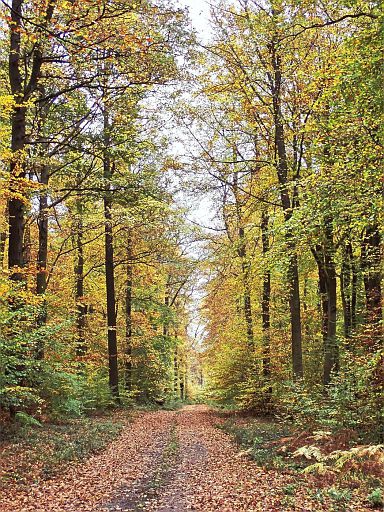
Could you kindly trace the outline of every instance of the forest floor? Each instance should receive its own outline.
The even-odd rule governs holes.
[[[3,486],[0,490],[0,512],[87,512],[152,511],[164,512],[193,510],[206,512],[215,511],[225,512],[256,511],[360,511],[373,510],[366,507],[358,489],[349,490],[348,503],[326,492],[326,484],[319,490],[319,481],[314,477],[283,469],[265,469],[250,458],[246,451],[241,451],[232,439],[223,429],[228,418],[206,406],[185,406],[180,411],[157,411],[137,413],[132,422],[126,422],[119,435],[104,449],[81,462],[68,463],[62,471],[44,479]],[[0,453],[0,473],[3,471]]]

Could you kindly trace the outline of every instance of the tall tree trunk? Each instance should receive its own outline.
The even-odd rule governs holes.
[[[48,167],[46,165],[42,165],[40,176],[40,184],[44,187],[40,190],[39,197],[38,231],[39,234],[38,245],[36,287],[37,294],[42,295],[45,293],[47,285],[47,268],[48,246],[48,193],[47,188],[49,177]]]
[[[285,141],[284,128],[281,104],[281,85],[282,81],[281,64],[281,59],[278,53],[278,44],[276,35],[271,42],[271,56],[273,71],[272,101],[273,105],[274,123],[274,140],[277,174],[280,187],[280,195],[284,216],[285,222],[288,223],[292,216],[292,212],[296,205],[295,196],[291,200],[288,188],[288,166]],[[286,243],[289,256],[288,268],[287,269],[289,288],[289,303],[291,326],[291,342],[293,375],[296,379],[303,376],[302,338],[301,325],[300,292],[297,251],[293,236],[291,232],[291,228],[287,227],[286,232]]]
[[[327,283],[328,305],[328,329],[327,342],[324,348],[324,368],[323,381],[325,385],[329,384],[331,377],[331,371],[338,371],[339,367],[339,354],[336,333],[337,305],[337,286],[335,266],[333,261],[331,261],[327,268]]]
[[[344,323],[344,334],[346,339],[351,338],[352,333],[356,326],[356,307],[357,285],[357,275],[353,252],[352,244],[349,241],[344,247],[340,278],[340,286],[343,309]]]
[[[318,287],[320,300],[321,318],[321,330],[323,342],[323,349],[327,343],[328,333],[328,297],[327,290],[326,277],[321,246],[317,245],[315,249],[312,249],[312,252],[315,258],[317,264],[318,270]]]
[[[244,314],[246,325],[247,341],[250,352],[254,352],[254,333],[252,311],[252,309],[250,279],[250,266],[247,260],[246,244],[245,239],[244,228],[240,227],[238,232],[239,238],[239,244],[238,253],[241,259],[241,264],[243,283],[243,302]]]
[[[31,217],[29,217],[27,221],[26,220],[24,230],[23,251],[23,258],[24,266],[28,269],[30,268],[31,262],[31,255],[32,257],[31,250],[32,246],[31,235]]]
[[[48,193],[47,188],[49,180],[49,173],[47,165],[42,165],[40,175],[40,183],[43,187],[39,193],[39,211],[37,223],[38,227],[38,245],[37,264],[36,287],[36,293],[42,296],[45,294],[47,286],[47,271],[48,249]],[[40,327],[45,324],[47,320],[47,306],[46,301],[44,298],[39,311],[37,322]],[[36,350],[36,358],[40,360],[44,359],[44,346],[42,341],[40,341]]]
[[[21,44],[22,22],[22,12],[23,0],[12,0],[11,17],[12,23],[11,27],[9,61],[9,78],[12,94],[14,95],[15,103],[11,118],[11,147],[12,157],[10,165],[10,191],[11,195],[9,201],[9,234],[8,265],[11,271],[11,280],[20,281],[24,278],[20,269],[24,266],[23,251],[23,247],[25,220],[25,201],[19,196],[20,192],[19,188],[20,180],[25,179],[25,170],[23,150],[25,146],[26,132],[26,109],[24,102],[23,79],[20,71],[21,65]]]
[[[108,352],[109,366],[109,384],[112,395],[118,402],[119,396],[118,359],[116,320],[116,305],[115,286],[114,263],[113,232],[111,187],[110,182],[112,175],[112,168],[110,156],[110,129],[108,116],[108,112],[104,108],[104,143],[103,174],[105,183],[104,204],[105,234],[105,268],[106,284],[107,306]]]
[[[26,141],[26,132],[27,102],[36,90],[41,73],[41,69],[43,61],[42,48],[39,42],[35,44],[32,53],[28,58],[32,63],[28,81],[22,76],[21,69],[29,66],[21,52],[21,38],[24,31],[23,26],[23,10],[24,0],[12,0],[10,12],[11,21],[9,63],[8,67],[10,88],[15,101],[11,119],[11,148],[12,156],[10,166],[9,230],[8,266],[11,270],[10,278],[16,281],[23,281],[22,267],[24,267],[23,246],[25,223],[25,213],[27,197],[20,197],[23,189],[19,184],[25,177],[25,157],[24,153]],[[44,27],[49,23],[53,16],[56,0],[52,0],[47,4],[42,23]]]
[[[170,305],[169,286],[170,279],[168,277],[165,289],[164,301],[165,311],[166,314],[163,323],[163,337],[167,337],[169,333],[169,328],[167,316],[168,316],[168,309]]]
[[[173,365],[174,373],[174,380],[173,378],[174,384],[174,392],[176,397],[179,397],[181,391],[180,387],[179,366],[178,357],[177,338],[177,334],[175,337],[176,346],[175,344]]]
[[[76,351],[76,355],[80,357],[86,353],[87,349],[85,335],[86,319],[87,307],[84,301],[84,261],[83,238],[84,231],[83,220],[83,203],[81,195],[79,193],[76,203],[76,232],[75,236],[76,244],[76,255],[75,276],[76,290],[75,288],[76,311],[76,326],[77,330]]]
[[[339,352],[336,334],[337,318],[337,282],[336,267],[334,257],[335,252],[333,239],[332,218],[326,218],[324,222],[324,229],[325,241],[324,246],[318,245],[312,251],[318,265],[319,283],[319,288],[322,306],[322,323],[323,345],[324,358],[323,373],[323,381],[324,385],[329,384],[332,371],[337,371],[339,367]]]
[[[0,269],[5,269],[7,264],[5,260],[6,243],[8,235],[9,220],[8,211],[8,201],[7,201],[3,212],[4,220],[4,226],[3,231],[0,232]]]
[[[266,265],[269,251],[269,236],[268,232],[269,228],[269,218],[267,213],[263,211],[261,219],[262,250],[264,261],[263,282],[262,305],[262,319],[263,341],[263,374],[266,379],[270,379],[271,373],[270,348],[270,307],[271,285],[271,274],[269,269]]]
[[[125,351],[125,388],[128,392],[132,390],[132,313],[132,298],[133,276],[133,244],[131,235],[129,232],[127,240],[127,257],[126,280],[125,307],[125,336],[126,340]]]
[[[0,268],[3,268],[4,266],[4,262],[5,248],[7,236],[7,231],[3,231],[1,232],[0,233]],[[7,221],[8,223],[8,219],[7,217]]]
[[[233,190],[236,206],[236,212],[238,237],[237,252],[241,262],[241,272],[243,284],[243,305],[244,317],[246,325],[247,341],[250,352],[254,352],[254,337],[253,318],[251,296],[250,273],[250,264],[247,260],[247,249],[244,226],[243,225],[243,217],[241,199],[239,194],[238,179],[238,173],[235,171],[233,175]],[[234,152],[234,160],[235,162],[237,154],[235,149]]]
[[[361,256],[366,302],[366,321],[370,328],[370,336],[371,340],[369,344],[371,349],[375,349],[377,344],[382,344],[382,318],[383,320],[382,307],[381,268],[381,238],[379,226],[375,223],[366,228],[362,243],[362,252]]]
[[[181,400],[185,400],[186,396],[186,375],[185,368],[184,366],[180,381],[180,398]]]

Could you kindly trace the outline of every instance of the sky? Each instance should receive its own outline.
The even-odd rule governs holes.
[[[189,11],[192,21],[193,25],[197,30],[202,38],[209,36],[209,26],[208,22],[209,16],[209,6],[206,0],[179,0],[180,4],[184,6],[188,7]]]
[[[189,12],[193,27],[197,30],[199,38],[204,41],[208,39],[210,35],[209,14],[209,3],[205,0],[179,0],[179,4],[183,7],[188,7]],[[211,223],[214,215],[213,206],[209,197],[200,196],[194,203],[193,208],[189,215],[191,221],[203,226],[209,226]]]
[[[179,0],[179,4],[188,8],[193,27],[198,31],[198,37],[202,40],[208,39],[210,34],[209,17],[209,4],[204,0]],[[201,322],[199,311],[200,302],[203,295],[203,291],[199,285],[193,294],[192,303],[193,301],[192,310],[194,310],[188,328],[188,332],[192,338],[197,337],[196,342],[201,343],[204,336],[204,322]],[[193,206],[193,211],[189,213],[189,218],[192,222],[196,222],[201,225],[210,225],[212,221],[213,211],[211,200],[207,197],[199,197]],[[191,253],[194,254],[195,248],[191,247]]]

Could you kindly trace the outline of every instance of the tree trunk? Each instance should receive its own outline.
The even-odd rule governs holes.
[[[86,316],[87,308],[84,302],[84,262],[83,239],[84,228],[83,225],[83,204],[81,195],[79,195],[76,202],[76,206],[77,210],[76,215],[76,257],[75,274],[76,288],[75,292],[76,306],[76,326],[77,330],[76,355],[80,357],[86,353],[87,347],[85,338]]]
[[[38,227],[38,245],[37,264],[36,287],[36,293],[39,295],[44,295],[47,287],[47,270],[48,248],[48,196],[47,187],[49,180],[48,166],[42,164],[40,176],[40,184],[44,186],[39,193],[39,211],[37,223]],[[44,298],[38,314],[37,322],[39,326],[46,324],[47,318],[47,305]],[[44,346],[40,340],[36,352],[36,358],[40,360],[44,359]]]
[[[164,300],[165,312],[166,314],[163,323],[163,336],[166,337],[168,336],[168,321],[167,317],[168,313],[168,309],[170,305],[169,286],[169,276],[166,284]]]
[[[133,255],[132,238],[130,233],[127,240],[127,257],[126,280],[125,309],[125,335],[126,339],[125,354],[125,388],[128,392],[132,390],[132,313],[132,297],[133,275],[133,264],[132,266]]]
[[[274,129],[275,133],[274,142],[276,158],[276,167],[278,179],[280,187],[280,195],[284,216],[285,222],[289,222],[292,216],[293,209],[296,205],[294,196],[291,201],[288,189],[288,167],[284,131],[284,127],[281,106],[281,84],[282,80],[281,67],[281,60],[277,50],[277,41],[275,36],[271,43],[271,55],[272,65],[274,73],[272,91],[274,122]],[[289,227],[286,231],[286,241],[289,258],[287,273],[288,273],[289,293],[289,302],[291,325],[291,341],[293,374],[294,378],[299,378],[303,376],[302,340],[301,325],[300,296],[298,264],[296,245]]]
[[[6,231],[2,231],[1,233],[0,231],[0,268],[4,268],[4,262],[5,248],[7,236],[7,232]],[[7,220],[8,223],[8,216],[6,216]]]
[[[47,188],[49,177],[48,167],[44,164],[41,169],[40,179],[40,183],[44,187],[40,190],[39,197],[39,201],[38,230],[39,234],[38,245],[37,271],[36,282],[36,288],[37,294],[42,295],[45,293],[47,285],[47,268],[48,246],[48,195]]]
[[[111,162],[109,153],[110,147],[110,131],[108,113],[104,109],[104,145],[103,174],[105,183],[104,206],[105,232],[105,267],[106,285],[107,307],[108,348],[109,370],[109,384],[112,395],[115,399],[119,400],[118,358],[117,347],[115,282],[114,269],[114,258],[113,237],[112,214],[112,205],[110,181],[112,174]]]
[[[238,232],[239,238],[239,246],[238,253],[241,260],[241,264],[243,283],[243,298],[244,316],[246,324],[247,339],[248,347],[250,352],[254,352],[254,335],[252,311],[251,295],[250,278],[249,274],[250,272],[250,266],[247,260],[245,236],[244,232],[244,228],[240,227]]]
[[[328,299],[327,290],[326,277],[323,259],[322,254],[322,247],[317,244],[316,249],[312,249],[312,252],[315,258],[317,264],[318,270],[318,284],[319,294],[321,306],[321,330],[323,342],[323,348],[326,345],[328,336]]]
[[[21,44],[22,22],[22,10],[23,0],[12,0],[11,16],[12,22],[10,40],[9,67],[9,79],[12,93],[16,103],[11,116],[11,147],[12,157],[10,165],[10,188],[9,211],[9,235],[8,266],[11,271],[10,278],[16,281],[23,281],[23,274],[21,270],[24,265],[23,252],[23,248],[25,221],[25,201],[19,196],[20,192],[20,180],[25,179],[25,170],[23,150],[24,150],[26,137],[26,108],[24,105],[24,100],[23,81],[20,70],[21,66]]]
[[[374,350],[377,344],[382,344],[382,300],[381,277],[381,238],[379,226],[375,223],[366,228],[362,244],[362,252],[361,256],[366,302],[366,321],[370,328],[370,340],[369,344],[371,349]]]
[[[244,317],[246,325],[247,342],[250,352],[254,352],[254,335],[253,320],[251,296],[250,275],[250,265],[247,259],[247,250],[245,232],[243,225],[243,217],[241,200],[239,196],[238,181],[238,173],[235,171],[233,175],[233,190],[236,206],[237,229],[238,241],[237,252],[241,262],[241,267],[243,286],[243,303]],[[236,159],[237,154],[234,149],[234,162]]]
[[[327,342],[324,348],[324,370],[323,381],[325,385],[329,384],[331,377],[331,371],[338,371],[339,367],[339,361],[338,348],[336,334],[337,304],[337,286],[334,262],[332,261],[327,267],[327,284],[328,306],[328,313]]]
[[[177,339],[177,335],[175,338],[176,344],[174,352],[174,393],[176,397],[179,397],[181,391],[180,387],[179,370],[178,358]]]
[[[336,267],[334,257],[335,252],[333,239],[332,218],[326,218],[324,222],[324,229],[325,241],[324,246],[318,245],[312,251],[318,266],[319,282],[319,288],[322,306],[322,323],[323,345],[324,358],[323,371],[323,382],[325,386],[330,383],[332,371],[338,371],[339,365],[339,353],[336,333],[337,319],[337,284]]]
[[[353,331],[356,325],[356,305],[357,283],[357,275],[354,260],[352,244],[349,242],[344,247],[340,278],[340,286],[343,309],[344,325],[344,334],[346,339],[350,339]]]
[[[10,278],[16,281],[23,281],[22,267],[24,267],[23,246],[25,223],[25,211],[28,197],[20,197],[25,187],[20,188],[20,183],[25,177],[25,157],[24,153],[26,141],[26,125],[27,109],[25,105],[35,91],[37,87],[43,61],[40,43],[35,44],[31,55],[27,57],[32,64],[28,82],[24,85],[24,78],[20,70],[29,65],[21,50],[21,38],[24,31],[23,24],[23,10],[24,0],[13,0],[10,11],[11,23],[9,62],[8,66],[10,89],[15,101],[11,119],[11,148],[12,156],[10,166],[9,230],[9,240],[8,265],[11,271]],[[43,25],[47,25],[52,18],[56,1],[52,0],[46,8]]]
[[[271,274],[269,269],[266,265],[269,249],[269,236],[268,234],[269,218],[267,213],[263,211],[261,219],[262,250],[264,261],[263,282],[262,305],[262,319],[263,341],[263,374],[266,379],[269,379],[271,375],[270,348],[270,306],[271,284]]]

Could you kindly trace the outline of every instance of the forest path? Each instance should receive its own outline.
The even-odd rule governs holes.
[[[139,413],[116,440],[111,443],[105,451],[91,457],[84,463],[70,465],[62,475],[32,487],[22,496],[18,496],[16,509],[11,496],[1,503],[0,512],[85,512],[156,511],[161,512],[197,510],[206,512],[215,511],[225,512],[250,511],[314,510],[302,502],[300,508],[287,508],[282,505],[282,488],[289,480],[289,476],[273,471],[266,471],[259,467],[245,455],[240,453],[228,435],[218,428],[217,424],[225,420],[207,406],[188,406],[179,411],[162,411]],[[315,510],[322,510],[321,505]]]

